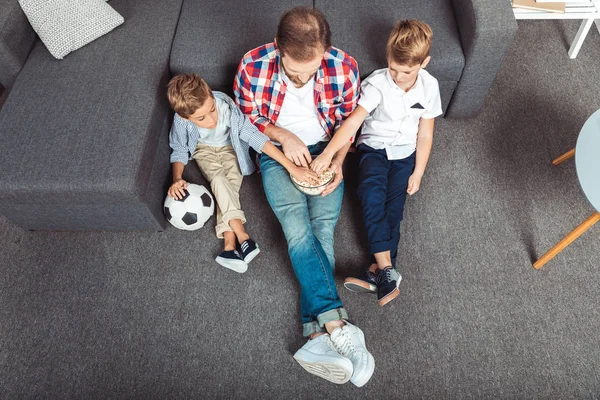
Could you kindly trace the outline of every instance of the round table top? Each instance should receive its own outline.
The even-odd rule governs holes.
[[[597,110],[585,123],[581,130],[576,144],[575,159],[577,174],[582,189],[589,201],[596,210],[600,211],[600,110]]]

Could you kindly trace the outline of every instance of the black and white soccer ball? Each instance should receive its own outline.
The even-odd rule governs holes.
[[[188,184],[187,189],[184,189],[185,194],[182,199],[174,199],[167,195],[164,204],[164,212],[166,217],[171,224],[179,229],[192,231],[202,228],[214,213],[214,200],[207,188],[201,185],[193,184]]]

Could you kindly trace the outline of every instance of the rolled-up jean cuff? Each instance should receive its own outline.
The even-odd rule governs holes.
[[[303,336],[306,337],[310,336],[311,334],[316,333],[326,332],[325,328],[320,326],[319,325],[317,321],[312,321],[303,324]]]
[[[317,320],[320,327],[324,327],[326,323],[339,320],[348,320],[348,314],[344,308],[337,308],[324,312],[317,316]]]
[[[379,242],[371,243],[369,245],[369,251],[372,255],[373,254],[379,253],[387,251],[391,251],[391,247],[398,244],[393,244],[389,241],[381,241],[383,242]]]

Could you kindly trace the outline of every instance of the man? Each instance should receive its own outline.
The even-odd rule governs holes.
[[[240,63],[234,84],[236,102],[253,123],[276,144],[281,146],[284,154],[298,166],[308,167],[313,157],[320,154],[335,131],[356,106],[359,92],[359,75],[356,61],[340,50],[331,46],[331,32],[327,21],[320,11],[305,7],[297,7],[285,13],[280,20],[275,41],[248,52]],[[270,205],[281,224],[288,244],[288,250],[296,276],[302,289],[300,302],[304,335],[309,337],[308,341],[293,357],[309,372],[335,383],[344,383],[350,380],[357,386],[365,385],[374,371],[374,359],[366,348],[362,331],[347,321],[348,316],[338,295],[334,280],[334,252],[333,233],[340,211],[343,194],[342,165],[351,143],[349,142],[332,159],[330,168],[335,174],[335,179],[326,188],[321,196],[307,196],[294,187],[286,170],[273,159],[263,154],[260,163],[265,193]]]

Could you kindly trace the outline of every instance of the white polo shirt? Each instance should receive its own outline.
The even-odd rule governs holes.
[[[362,106],[370,114],[365,120],[356,144],[365,144],[375,149],[386,149],[388,159],[401,159],[410,156],[416,148],[418,128],[420,119],[432,119],[442,114],[438,80],[422,68],[413,87],[407,92],[396,85],[391,76],[387,67],[373,72],[361,85],[361,93],[358,105]]]
[[[314,96],[315,79],[310,79],[302,88],[297,88],[284,73],[283,68],[280,68],[280,73],[286,85],[286,91],[282,106],[277,120],[276,125],[286,129],[295,134],[306,145],[313,145],[321,141],[328,141],[329,138],[319,121],[317,109]]]

